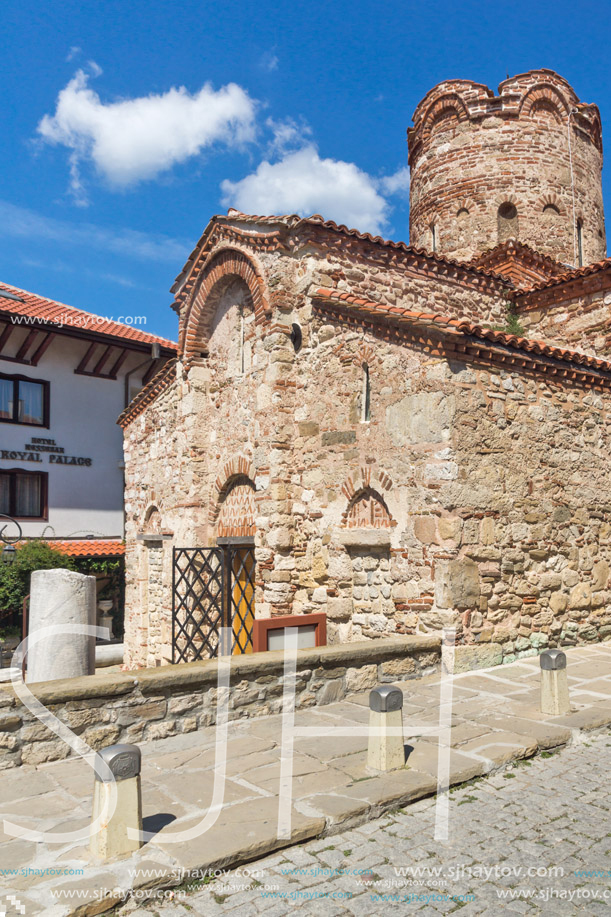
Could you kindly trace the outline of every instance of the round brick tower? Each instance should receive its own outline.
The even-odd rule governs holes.
[[[414,126],[408,130],[409,163],[411,168],[410,211],[410,240],[413,245],[466,260],[512,237],[568,265],[588,264],[606,257],[606,245],[601,180],[602,158],[602,136],[600,116],[597,105],[581,103],[569,83],[553,71],[541,69],[516,76],[501,83],[496,96],[487,86],[466,80],[444,81],[429,91],[413,113]]]

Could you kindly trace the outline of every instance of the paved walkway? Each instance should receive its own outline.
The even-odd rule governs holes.
[[[0,783],[0,815],[29,830],[81,831],[81,838],[37,842],[0,831],[0,891],[18,896],[29,916],[39,913],[59,917],[89,906],[89,913],[99,913],[101,893],[109,906],[121,900],[125,890],[147,886],[176,884],[187,876],[252,861],[291,845],[322,838],[323,847],[334,843],[330,835],[361,825],[385,812],[434,794],[437,786],[440,713],[451,717],[451,732],[441,736],[441,745],[451,748],[449,769],[451,786],[500,769],[509,764],[580,739],[584,732],[611,725],[611,644],[567,651],[573,712],[566,717],[548,718],[538,712],[539,666],[536,658],[491,670],[454,676],[450,682],[453,697],[440,707],[440,676],[404,683],[404,725],[408,756],[407,768],[382,775],[371,774],[366,767],[367,694],[317,709],[296,712],[295,727],[326,731],[327,736],[296,736],[291,804],[278,805],[282,716],[270,716],[230,723],[223,809],[209,832],[198,833],[198,826],[210,807],[215,781],[215,732],[213,728],[143,746],[143,804],[146,829],[155,834],[134,857],[102,867],[89,863],[86,835],[91,813],[92,773],[86,761],[74,760],[4,771]],[[279,810],[284,831],[290,813],[290,837],[278,839]],[[173,835],[190,830],[194,836],[173,843]]]
[[[295,847],[228,873],[198,890],[175,892],[174,901],[164,898],[133,900],[119,911],[119,915],[173,917],[229,915],[236,917],[286,917],[299,904],[304,914],[329,916],[436,915],[457,912],[463,917],[501,914],[606,915],[611,904],[611,790],[605,777],[611,763],[611,734],[606,734],[552,754],[548,759],[540,757],[513,765],[504,772],[478,780],[451,793],[448,841],[434,841],[435,802],[428,799],[343,833]]]

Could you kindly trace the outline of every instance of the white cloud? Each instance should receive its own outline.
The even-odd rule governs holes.
[[[260,64],[263,69],[268,72],[272,72],[278,69],[279,59],[277,55],[272,51],[267,51],[262,55],[260,60]]]
[[[320,157],[315,145],[310,144],[301,149],[287,154],[277,163],[262,162],[255,172],[236,182],[226,180],[222,183],[223,203],[248,213],[265,214],[297,213],[304,216],[320,213],[326,218],[365,231],[380,233],[386,224],[389,205],[377,189],[375,180],[352,163]]]
[[[193,245],[187,241],[183,241],[159,234],[147,234],[136,230],[124,229],[111,230],[86,222],[75,223],[47,217],[30,210],[0,200],[0,237],[18,237],[32,239],[33,244],[42,239],[70,246],[85,246],[115,254],[122,257],[182,264]]]
[[[379,181],[379,186],[381,190],[390,195],[396,194],[403,197],[409,196],[410,178],[410,172],[409,165],[401,168],[391,175],[382,177]]]
[[[97,77],[102,75],[103,71],[101,67],[93,60],[87,60],[87,66],[89,69],[90,73],[93,77]]]
[[[91,161],[99,172],[114,186],[125,187],[149,179],[198,154],[215,143],[240,146],[253,140],[255,135],[255,101],[237,84],[231,83],[215,91],[209,83],[191,95],[185,87],[173,88],[161,95],[152,95],[106,103],[88,85],[88,74],[81,69],[58,95],[55,114],[42,117],[37,130],[45,141],[67,147],[70,151],[71,188],[78,199],[83,197],[83,186],[80,174],[81,163]]]
[[[277,155],[284,155],[289,152],[298,150],[309,144],[312,131],[304,118],[298,122],[290,117],[277,121],[271,117],[266,120],[265,125],[272,132],[273,138],[268,145],[267,152],[268,158]]]

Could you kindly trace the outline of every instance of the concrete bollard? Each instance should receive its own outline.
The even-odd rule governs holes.
[[[47,636],[33,643],[27,654],[27,683],[38,682],[95,674],[95,635],[71,633],[70,626],[96,625],[95,597],[96,593],[96,578],[76,572],[62,569],[35,570],[31,575],[30,592],[29,634],[32,639],[40,629],[52,625],[66,626],[66,632]]]
[[[566,654],[558,649],[551,649],[540,654],[541,680],[541,698],[540,705],[542,713],[549,715],[562,715],[570,712],[570,704],[566,666]]]
[[[405,763],[405,756],[402,725],[403,694],[400,689],[392,685],[383,685],[372,690],[369,696],[370,717],[369,722],[370,730],[368,748],[368,767],[382,771],[403,767]]]
[[[129,837],[127,828],[142,831],[141,776],[141,752],[137,746],[129,744],[117,744],[101,750],[98,755],[108,766],[116,782],[109,778],[107,771],[101,771],[96,758],[93,806],[93,822],[100,818],[100,824],[97,830],[92,830],[90,842],[90,853],[95,861],[106,861],[113,858],[129,856],[143,845],[142,839]],[[108,808],[113,782],[117,791],[117,798],[115,811],[110,817]]]

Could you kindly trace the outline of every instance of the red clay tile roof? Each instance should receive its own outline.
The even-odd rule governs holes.
[[[176,296],[180,296],[183,284],[197,259],[201,249],[213,225],[236,222],[259,224],[282,224],[292,229],[302,225],[319,226],[332,231],[389,248],[406,252],[431,260],[440,266],[451,266],[490,280],[502,286],[512,287],[509,282],[495,273],[476,266],[469,262],[455,260],[437,253],[409,245],[401,241],[397,242],[349,228],[345,225],[325,220],[319,213],[305,218],[296,214],[274,215],[252,215],[230,208],[227,213],[213,216],[181,272],[170,289]]]
[[[548,281],[567,272],[567,266],[547,255],[537,251],[530,246],[515,239],[511,238],[473,257],[469,263],[475,266],[500,274],[520,286],[530,288],[535,284]]]
[[[82,557],[100,557],[104,556],[113,557],[122,557],[125,553],[125,544],[120,541],[95,539],[89,539],[80,541],[74,540],[49,540],[47,542],[51,547],[56,549],[69,556]]]
[[[160,346],[175,352],[178,345],[172,341],[142,331],[138,328],[107,319],[18,288],[3,282],[0,285],[0,314],[22,315],[40,320],[29,327],[51,330],[53,325],[63,324],[64,330],[73,327],[81,331],[88,331],[114,338],[146,344],[160,343]],[[8,292],[12,296],[2,297],[2,291]]]
[[[587,355],[576,351],[549,345],[544,342],[530,339],[482,327],[465,319],[450,318],[436,313],[428,313],[409,310],[393,306],[387,306],[332,289],[319,288],[314,294],[315,298],[349,306],[355,310],[372,314],[379,318],[387,318],[399,323],[408,323],[437,328],[451,334],[466,335],[521,351],[587,367],[599,371],[611,373],[611,362]]]
[[[594,274],[604,271],[611,267],[611,258],[607,258],[598,262],[594,262],[579,268],[568,270],[546,281],[534,284],[526,289],[517,291],[512,294],[512,298],[520,297],[578,279],[587,277]]]

